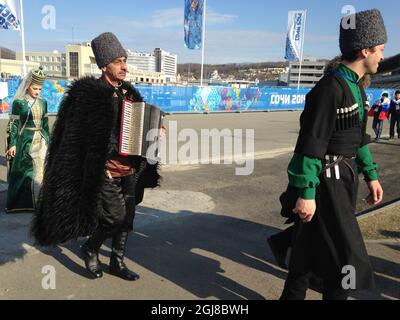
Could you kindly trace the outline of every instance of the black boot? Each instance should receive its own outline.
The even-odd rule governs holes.
[[[91,276],[95,279],[101,278],[103,276],[103,272],[101,268],[101,263],[98,258],[99,250],[106,237],[103,233],[97,231],[94,235],[93,234],[83,246],[82,244],[81,250],[83,258],[86,268]]]
[[[123,261],[124,258],[126,245],[128,236],[128,232],[121,232],[113,237],[112,242],[112,252],[110,262],[110,274],[114,275],[128,281],[135,281],[139,279],[139,275],[129,270]]]

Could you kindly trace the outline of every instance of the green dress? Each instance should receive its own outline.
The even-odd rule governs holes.
[[[47,112],[47,102],[39,98],[34,100],[28,95],[24,100],[14,100],[8,130],[9,135],[8,140],[8,150],[16,145],[16,154],[10,165],[8,180],[8,190],[6,210],[7,213],[20,212],[30,212],[34,211],[35,205],[40,189],[43,177],[44,163],[49,142],[49,130]]]

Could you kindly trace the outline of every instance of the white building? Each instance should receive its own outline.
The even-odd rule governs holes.
[[[128,51],[127,63],[137,68],[135,69],[141,71],[153,72],[157,72],[156,62],[156,58],[154,52],[153,54],[149,53],[133,52],[135,51],[128,50],[127,53]]]
[[[77,79],[86,76],[92,76],[97,77],[101,76],[101,71],[97,66],[92,48],[90,43],[86,42],[77,44],[67,44],[65,47],[65,53],[53,52],[26,52],[25,57],[29,68],[41,65],[48,76],[56,78]],[[126,80],[137,83],[163,84],[177,81],[177,55],[156,48],[153,53],[142,53],[128,50],[127,61],[129,72]],[[18,52],[16,56],[17,60],[10,61],[2,61],[3,73],[8,76],[21,74],[20,67],[20,63],[22,66],[22,53]]]
[[[66,57],[64,53],[59,53],[57,50],[52,52],[25,52],[25,58],[27,62],[31,62],[38,63],[42,66],[46,74],[50,77],[64,78],[66,75]],[[22,61],[23,59],[22,52],[17,52],[16,59]]]
[[[154,49],[154,54],[156,58],[157,68],[157,72],[161,72],[161,73],[165,74],[167,83],[168,82],[176,82],[177,78],[177,56],[176,54],[172,54],[159,48]]]
[[[14,76],[23,76],[23,61],[19,60],[4,59],[0,59],[0,77],[2,78],[6,78]],[[34,70],[39,68],[40,64],[36,62],[26,62],[26,68],[27,72]]]
[[[150,73],[157,73],[165,75],[165,82],[176,82],[177,78],[177,54],[172,54],[159,48],[156,48],[153,53],[144,53],[127,50],[128,54],[127,61],[128,64],[134,66],[136,70]]]
[[[315,59],[310,58],[306,58],[303,62],[300,77],[300,86],[305,87],[314,87],[317,82],[323,77],[326,64],[326,61],[318,61]],[[290,62],[289,69],[288,82],[288,86],[298,86],[298,82],[300,69],[300,62]]]
[[[100,76],[101,72],[96,63],[93,51],[90,43],[86,42],[79,44],[68,44],[66,47],[66,63],[67,73],[66,77],[70,79],[75,79],[80,78],[84,76]]]

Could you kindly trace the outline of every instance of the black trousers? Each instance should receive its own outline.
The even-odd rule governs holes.
[[[395,128],[397,129],[397,133],[399,138],[400,138],[400,112],[391,115],[390,124],[390,136],[392,139],[395,135]]]
[[[98,206],[99,214],[100,215],[99,224],[95,232],[90,237],[87,244],[92,251],[97,251],[101,246],[104,241],[108,238],[113,238],[113,243],[116,238],[120,237],[122,233],[133,231],[133,223],[135,215],[135,193],[136,179],[135,175],[125,177],[119,178],[110,178],[105,176],[102,184]]]
[[[135,215],[135,178],[134,174],[129,176],[120,178],[113,178],[111,179],[107,177],[104,179],[100,194],[100,199],[99,206],[100,214],[99,229],[105,233],[111,236],[118,232],[133,231],[133,223]]]

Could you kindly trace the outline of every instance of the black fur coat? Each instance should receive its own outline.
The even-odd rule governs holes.
[[[89,235],[97,228],[99,217],[97,207],[99,191],[108,154],[108,150],[115,114],[113,110],[113,99],[114,89],[96,78],[88,77],[74,82],[67,91],[61,104],[57,119],[54,126],[46,160],[44,177],[41,191],[31,228],[31,233],[37,244],[44,246],[52,246]],[[160,177],[158,173],[158,164],[150,165],[143,157],[136,160],[138,174],[136,192],[136,204],[142,201],[144,188],[154,188],[159,185]],[[128,95],[135,101],[142,101],[139,93],[130,84],[124,83],[128,91]]]

